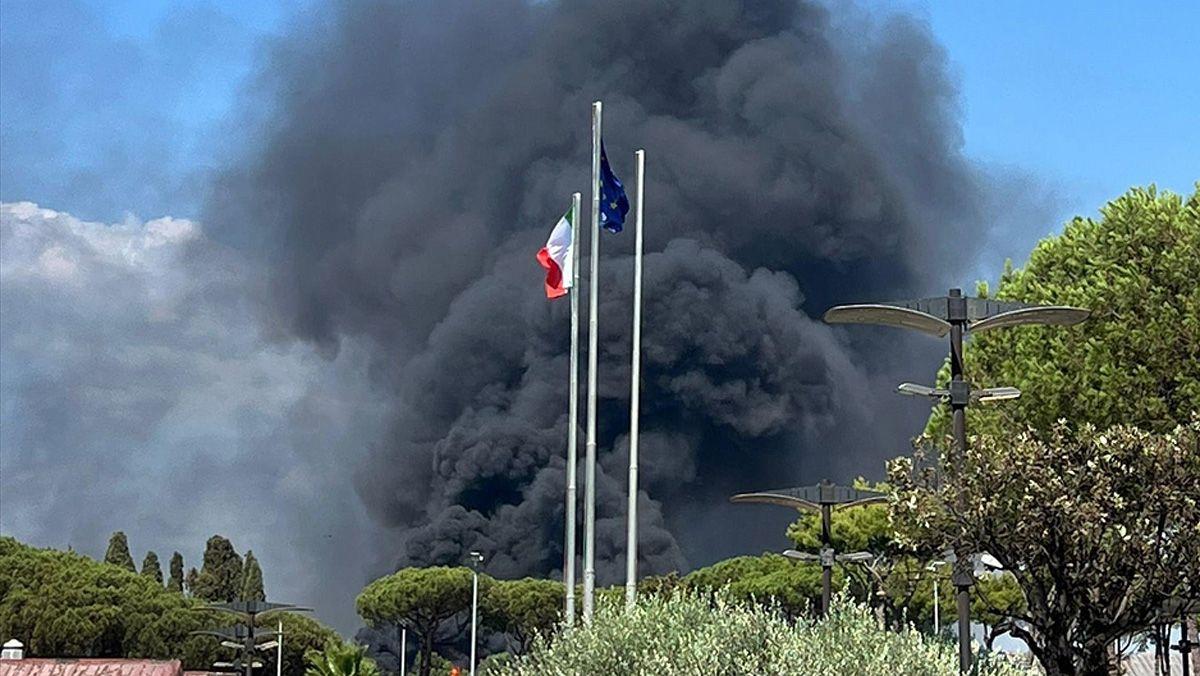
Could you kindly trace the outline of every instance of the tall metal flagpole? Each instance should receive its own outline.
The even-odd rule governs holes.
[[[602,104],[597,100],[592,106],[592,133],[593,141],[592,164],[592,195],[590,249],[589,322],[588,380],[585,473],[584,568],[583,621],[590,626],[594,607],[594,593],[595,573],[594,564],[595,542],[595,493],[597,366],[598,337],[597,332],[598,304],[599,223],[600,187],[600,155]]]
[[[630,427],[628,482],[626,588],[626,607],[632,609],[636,602],[637,565],[637,550],[638,546],[637,531],[638,455],[640,380],[640,348],[642,289],[644,175],[645,150],[640,148],[635,154],[636,174],[635,178],[636,196],[634,278],[632,340]]]
[[[578,397],[579,307],[579,258],[581,223],[580,216],[581,194],[577,192],[572,195],[571,219],[572,235],[571,253],[572,273],[570,296],[570,327],[571,333],[569,389],[569,421],[567,446],[566,541],[564,551],[565,620],[567,626],[574,625],[575,609],[576,534]]]

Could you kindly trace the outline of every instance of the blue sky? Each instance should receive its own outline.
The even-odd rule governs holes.
[[[1194,36],[1200,22],[1200,3],[1192,1],[1164,2],[1057,2],[964,0],[951,2],[879,2],[881,6],[908,11],[927,19],[961,81],[966,152],[977,159],[1013,166],[1033,173],[1055,189],[1069,213],[1088,213],[1129,186],[1154,182],[1164,188],[1188,192],[1200,175],[1200,42]]]
[[[0,199],[31,200],[88,218],[112,221],[131,213],[141,217],[196,216],[204,171],[220,163],[225,135],[221,126],[262,52],[264,39],[280,31],[305,4],[297,1],[269,2],[85,1],[46,3],[5,1],[0,8],[4,59],[0,60],[0,121],[5,159],[0,165]],[[925,19],[944,48],[960,83],[965,149],[976,161],[1026,172],[1053,195],[1058,221],[1078,213],[1087,214],[1131,185],[1151,183],[1177,191],[1188,191],[1199,176],[1200,44],[1190,33],[1200,22],[1200,2],[1087,2],[868,0],[861,8],[870,13],[905,12]],[[1044,234],[1059,223],[1031,229]]]

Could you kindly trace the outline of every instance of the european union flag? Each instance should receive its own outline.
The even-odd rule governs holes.
[[[600,193],[600,202],[599,209],[600,225],[611,232],[618,233],[622,231],[626,216],[630,207],[623,184],[615,175],[611,169],[605,153],[603,142],[601,142]]]

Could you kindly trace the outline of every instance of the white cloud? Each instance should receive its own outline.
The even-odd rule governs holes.
[[[371,532],[349,478],[367,440],[378,433],[380,413],[371,392],[361,351],[348,344],[331,363],[301,344],[271,344],[261,337],[255,299],[261,282],[238,254],[208,239],[197,222],[171,218],[109,224],[90,222],[27,202],[0,205],[0,531],[40,545],[67,546],[98,556],[111,530],[126,530],[137,558],[152,547],[163,559],[178,548],[197,567],[205,538],[216,532],[232,538],[239,549],[252,548],[263,562],[269,594],[287,601],[315,604],[321,615],[345,631],[353,627],[353,596],[369,576]]]

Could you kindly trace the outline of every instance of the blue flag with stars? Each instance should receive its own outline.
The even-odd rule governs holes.
[[[599,218],[601,227],[616,234],[622,231],[626,216],[630,207],[623,184],[615,175],[611,169],[605,153],[603,142],[601,143],[600,192]]]

